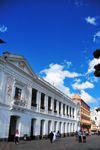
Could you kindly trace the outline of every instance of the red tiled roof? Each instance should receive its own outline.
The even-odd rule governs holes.
[[[96,109],[96,111],[100,111],[100,107]]]

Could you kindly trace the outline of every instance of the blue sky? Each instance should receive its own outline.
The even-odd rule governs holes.
[[[95,106],[100,107],[100,78],[96,78],[93,73],[94,69],[93,68],[95,64],[100,63],[100,59],[96,60],[93,56],[93,52],[100,47],[100,0],[83,0],[85,1],[77,0],[30,0],[1,0],[0,3],[0,39],[4,40],[7,44],[0,44],[0,55],[3,55],[3,51],[7,51],[11,53],[21,54],[25,57],[35,73],[39,75],[52,84],[58,88],[63,92],[69,96],[72,97],[75,93],[79,93],[84,101],[90,106],[92,111]]]

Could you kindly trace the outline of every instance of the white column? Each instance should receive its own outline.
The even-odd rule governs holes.
[[[37,118],[36,125],[35,135],[40,135],[40,131],[41,119],[39,118]]]
[[[15,83],[16,83],[15,79],[13,80],[12,89],[11,100],[13,100],[15,96]],[[21,98],[22,100],[22,97]]]
[[[51,98],[51,103],[52,115],[54,115],[54,100],[55,99]]]
[[[59,129],[59,121],[57,121],[57,132]]]
[[[58,108],[56,108],[57,112],[57,115],[59,115],[59,101],[56,101],[56,105],[57,103],[56,107]]]
[[[3,84],[4,80],[3,79],[4,73],[3,69],[0,68],[0,101],[3,101]]]
[[[46,118],[45,123],[45,135],[48,135],[48,120]]]
[[[32,93],[32,88],[30,86],[29,90],[29,94],[28,105],[28,109],[31,109],[31,105]]]
[[[53,132],[54,130],[54,121],[53,119],[51,123],[52,129]],[[55,132],[56,132],[56,131],[55,130]]]
[[[71,123],[69,123],[69,134],[71,131]]]
[[[7,73],[3,72],[5,71],[3,69],[2,75],[1,88],[1,98],[0,96],[1,101],[6,102],[7,96],[6,91],[7,93]]]
[[[41,101],[41,92],[37,91],[36,104],[37,102],[37,111],[40,112],[40,107],[41,103],[40,105]]]
[[[39,99],[39,91],[37,91],[36,94],[36,99],[37,109],[38,112],[39,108],[39,103],[38,105],[39,101],[38,103]]]
[[[61,103],[61,115],[63,115],[63,103]]]
[[[65,126],[64,128],[64,122],[62,122],[61,125],[61,132],[63,135],[65,128],[64,130]]]
[[[44,102],[45,108],[45,112],[48,113],[48,97],[49,96],[45,95]]]
[[[72,116],[72,106],[71,108],[71,118]]]

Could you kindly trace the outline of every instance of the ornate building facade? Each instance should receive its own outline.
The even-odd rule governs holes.
[[[89,131],[90,133],[91,129],[91,121],[90,108],[86,103],[86,102],[82,100],[80,95],[78,94],[80,93],[76,93],[72,98],[74,101],[77,100],[78,100],[81,106],[80,109],[80,115],[81,129],[83,131]]]
[[[4,51],[3,56],[0,56],[0,140],[12,140],[14,136],[16,129],[18,129],[20,138],[22,138],[26,133],[30,139],[39,139],[41,136],[48,137],[48,136],[50,132],[55,130],[56,132],[59,130],[61,134],[61,136],[66,136],[80,129],[80,115],[79,117],[80,109],[80,104],[76,102],[75,102],[69,97],[52,85],[39,76],[35,74],[35,73],[30,66],[26,59],[21,55],[5,52]]]
[[[95,107],[92,113],[91,114],[91,120],[95,122],[97,132],[99,129],[100,131],[100,108]]]

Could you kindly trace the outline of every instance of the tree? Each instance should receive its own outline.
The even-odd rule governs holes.
[[[3,43],[7,43],[5,42],[4,41],[0,39],[0,43],[2,44]]]
[[[94,66],[94,70],[95,68],[94,74],[96,77],[100,77],[100,64],[98,62],[98,64]],[[100,49],[97,49],[97,50],[93,52],[94,57],[97,59],[99,59],[100,57]]]

